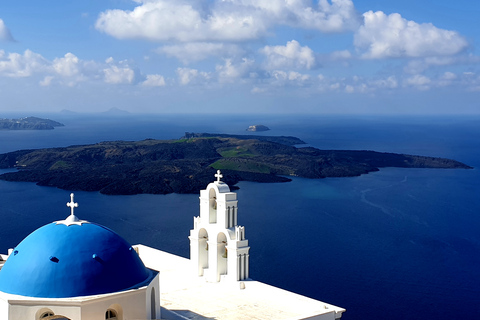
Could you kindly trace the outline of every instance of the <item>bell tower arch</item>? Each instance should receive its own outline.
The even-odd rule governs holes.
[[[217,197],[215,188],[211,188],[209,191],[209,223],[216,223],[217,219]]]
[[[216,180],[208,185],[206,189],[200,191],[200,215],[194,218],[194,227],[190,232],[190,256],[193,272],[210,282],[227,281],[239,281],[249,278],[249,249],[248,242],[245,238],[245,228],[237,225],[238,208],[237,193],[231,192],[228,185],[222,181],[223,176],[219,169],[215,175]]]

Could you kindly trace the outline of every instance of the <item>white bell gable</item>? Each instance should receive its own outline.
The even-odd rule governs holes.
[[[231,192],[228,185],[221,180],[222,176],[219,170],[215,176],[217,180],[209,184],[206,189],[200,191],[200,216],[194,217],[194,229],[190,231],[190,257],[194,273],[210,282],[218,282],[222,280],[231,281],[240,281],[249,278],[249,249],[248,242],[245,238],[245,227],[237,225],[238,211],[237,193]]]

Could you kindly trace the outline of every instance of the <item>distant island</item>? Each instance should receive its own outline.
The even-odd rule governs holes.
[[[270,130],[267,126],[263,125],[252,125],[250,126],[245,130],[250,131],[266,131]]]
[[[52,130],[56,127],[64,126],[64,124],[48,119],[44,119],[36,117],[24,117],[26,118],[12,119],[6,119],[0,118],[0,130]]]
[[[203,133],[187,133],[179,140],[156,140],[150,139],[134,142],[123,141],[103,142],[91,145],[75,146],[34,150],[21,150],[0,155],[0,168],[18,168],[17,172],[11,172],[0,175],[0,179],[11,181],[24,181],[35,182],[39,185],[56,187],[69,190],[99,191],[104,194],[120,195],[148,193],[153,194],[182,193],[196,193],[210,182],[216,170],[220,169],[224,174],[224,181],[231,185],[241,181],[270,182],[283,182],[292,181],[286,176],[295,176],[309,178],[342,177],[352,177],[378,170],[383,167],[426,168],[472,168],[462,163],[449,159],[369,151],[321,150],[310,147],[298,148],[292,145],[304,142],[296,137],[263,137],[253,138],[247,135],[218,135]]]

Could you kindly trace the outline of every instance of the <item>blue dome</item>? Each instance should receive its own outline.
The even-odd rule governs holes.
[[[52,223],[39,228],[24,239],[9,257],[0,272],[0,291],[8,293],[32,297],[51,298],[62,298],[111,293],[142,286],[152,277],[151,271],[146,268],[136,252],[125,240],[108,228],[95,224],[86,222],[79,224],[68,225],[60,223]]]

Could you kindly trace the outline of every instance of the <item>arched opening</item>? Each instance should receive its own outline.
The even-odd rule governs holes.
[[[116,311],[112,309],[108,309],[105,314],[105,319],[108,320],[118,320],[117,316],[117,312]]]
[[[46,319],[46,318],[54,316],[54,313],[51,311],[46,311],[42,313],[39,317],[39,319]]]
[[[217,236],[217,281],[220,281],[220,276],[222,275],[226,275],[227,273],[227,262],[228,258],[227,245],[227,238],[224,233],[219,233]]]
[[[105,313],[105,319],[119,320],[123,320],[123,309],[121,305],[116,303],[111,305],[110,305]]]
[[[43,309],[42,309],[37,312],[36,319],[41,320],[70,320],[70,319],[64,316],[60,315],[55,315],[55,314],[52,310],[45,308]]]
[[[155,318],[156,320],[156,301],[155,288],[152,287],[151,294],[151,315],[150,319],[154,320]]]
[[[208,249],[209,251],[208,242],[209,238],[208,237],[208,232],[203,228],[198,231],[200,232],[199,233],[198,238],[199,238],[198,245],[198,270],[199,276],[203,276],[204,270],[204,269],[208,268],[209,264],[208,257]]]
[[[69,318],[61,315],[55,315],[55,314],[51,309],[47,308],[42,308],[37,311],[35,317],[36,320],[70,320]]]
[[[209,223],[216,223],[217,219],[217,199],[216,192],[214,188],[211,188],[209,192]]]

